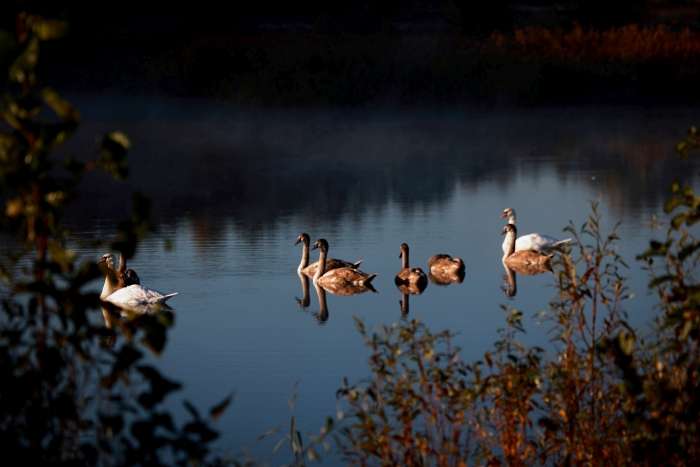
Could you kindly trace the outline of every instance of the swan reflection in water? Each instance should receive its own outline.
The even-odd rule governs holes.
[[[436,285],[445,286],[449,285],[453,283],[457,283],[461,284],[464,280],[465,276],[465,271],[461,270],[450,272],[438,271],[434,271],[432,268],[428,275],[430,282]]]
[[[416,284],[397,284],[397,288],[402,294],[402,298],[400,301],[401,313],[402,319],[406,319],[409,313],[409,295],[420,295],[424,291],[427,286],[427,281]]]
[[[298,274],[301,282],[302,288],[302,299],[295,297],[296,300],[300,308],[304,309],[308,308],[310,304],[309,287],[309,277],[304,274],[300,272]]]
[[[166,304],[142,304],[137,306],[121,307],[106,301],[100,301],[100,305],[105,323],[106,332],[104,337],[100,339],[103,347],[115,347],[117,338],[116,334],[118,329],[125,335],[129,337],[133,336],[140,326],[138,319],[142,316],[166,312],[174,312],[175,310]]]
[[[501,287],[506,297],[514,297],[517,293],[517,282],[516,278],[517,274],[528,275],[535,275],[547,272],[553,273],[550,262],[539,264],[532,263],[528,264],[522,263],[510,263],[502,262],[503,265],[506,271],[506,276],[504,276],[504,283],[508,285]]]
[[[400,300],[401,316],[402,319],[407,319],[407,317],[409,313],[409,294],[405,293],[402,293],[402,299]]]
[[[367,292],[378,293],[371,283],[352,284],[352,283],[345,284],[337,283],[317,283],[313,284],[321,287],[326,291],[334,295],[343,296],[352,296]]]
[[[360,284],[346,284],[342,285],[336,284],[326,284],[322,285],[318,283],[313,283],[318,296],[320,311],[318,314],[314,314],[319,323],[325,323],[328,319],[328,308],[326,298],[326,292],[340,296],[352,296],[367,292],[378,293],[370,283]]]
[[[318,297],[319,304],[320,310],[318,314],[314,314],[316,318],[319,323],[324,324],[328,319],[328,310],[326,298],[326,292],[319,284],[314,284]]]

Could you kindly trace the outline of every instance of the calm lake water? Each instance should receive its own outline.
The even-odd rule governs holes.
[[[499,216],[507,206],[517,210],[519,234],[538,232],[561,238],[570,219],[578,227],[589,217],[589,200],[599,200],[606,230],[621,221],[619,249],[629,264],[629,285],[636,297],[626,303],[630,322],[643,328],[653,316],[653,298],[646,293],[646,277],[635,258],[653,238],[663,238],[664,232],[651,232],[647,223],[661,211],[671,180],[678,179],[697,185],[697,166],[677,161],[672,149],[688,126],[699,123],[697,108],[592,107],[439,112],[374,110],[240,110],[215,102],[87,96],[71,96],[83,114],[84,125],[66,150],[81,158],[92,155],[95,136],[117,129],[127,133],[132,142],[130,178],[119,184],[96,172],[86,180],[80,197],[66,217],[76,238],[112,237],[117,221],[130,213],[129,193],[138,188],[154,200],[153,213],[158,229],[140,246],[130,265],[150,288],[180,294],[168,302],[176,311],[176,322],[163,357],[154,360],[170,378],[183,382],[185,388],[171,397],[169,403],[179,415],[184,398],[205,411],[234,390],[234,402],[215,426],[223,432],[217,447],[233,454],[271,428],[288,422],[292,414],[287,403],[297,383],[296,418],[302,431],[317,431],[340,404],[334,395],[345,377],[354,382],[368,376],[367,351],[354,324],[355,315],[369,328],[418,317],[433,330],[451,329],[466,360],[480,359],[496,339],[505,317],[501,304],[523,311],[527,343],[547,346],[547,325],[538,325],[529,317],[547,308],[554,293],[552,274],[517,277],[517,295],[505,297],[500,233],[505,223]],[[329,240],[330,256],[353,261],[363,259],[362,270],[380,275],[372,282],[377,292],[350,296],[326,295],[327,308],[322,312],[316,290],[311,285],[306,308],[298,268],[302,247],[294,244],[300,232]],[[431,283],[421,295],[410,296],[408,315],[402,314],[401,296],[392,279],[400,268],[399,247],[404,242],[410,246],[411,265],[427,269],[427,258],[439,252],[463,258],[467,267],[465,281],[442,287]],[[280,436],[275,435],[252,452],[263,459]],[[83,249],[84,260],[97,261],[104,252]],[[326,465],[339,463],[339,456],[325,456]]]

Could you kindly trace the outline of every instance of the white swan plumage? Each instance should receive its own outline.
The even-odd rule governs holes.
[[[118,305],[124,305],[130,307],[137,307],[145,305],[162,305],[170,298],[178,294],[176,293],[166,294],[143,286],[134,284],[116,291],[102,300]]]
[[[106,253],[97,264],[104,264],[107,266],[103,270],[105,273],[105,281],[100,297],[101,300],[106,301],[118,306],[135,307],[141,307],[145,305],[162,305],[171,297],[177,295],[177,293],[165,294],[156,290],[140,285],[140,281],[137,275],[131,270],[126,268],[126,260],[120,252],[120,264],[119,268],[115,270],[115,256],[110,253]]]
[[[140,284],[140,280],[137,274],[133,270],[126,268],[126,260],[122,252],[120,252],[120,263],[118,268],[115,267],[115,255],[111,253],[105,253],[97,264],[105,264],[102,269],[105,274],[105,280],[100,297],[103,299],[119,289],[135,284]]]
[[[515,242],[515,251],[527,250],[542,251],[548,251],[563,245],[569,242],[571,238],[559,240],[550,236],[536,233],[519,236]],[[512,208],[506,208],[500,218],[509,217],[509,224],[515,225],[516,214]],[[507,236],[502,245],[503,252],[507,253],[507,246],[508,238]]]

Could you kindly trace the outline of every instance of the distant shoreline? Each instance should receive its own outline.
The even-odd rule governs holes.
[[[477,37],[456,35],[342,34],[332,35],[313,32],[294,32],[138,37],[118,43],[105,36],[91,41],[74,38],[68,47],[54,47],[56,54],[48,53],[47,80],[60,90],[115,91],[129,95],[160,95],[178,97],[206,97],[226,100],[241,106],[288,107],[458,107],[476,105],[497,105],[518,106],[599,103],[700,103],[700,32],[661,25],[647,29],[633,25],[602,30],[574,26],[568,29],[537,26],[514,28],[514,32]]]

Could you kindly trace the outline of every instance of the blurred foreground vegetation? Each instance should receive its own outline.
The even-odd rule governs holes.
[[[658,295],[659,314],[650,330],[632,329],[626,322],[625,300],[630,297],[623,275],[625,264],[617,254],[615,232],[602,232],[595,204],[587,223],[567,227],[576,241],[556,263],[556,293],[549,310],[536,318],[549,324],[555,351],[522,345],[517,338],[522,329],[522,313],[506,308],[506,327],[481,362],[463,362],[447,331],[433,333],[417,321],[367,332],[359,322],[358,327],[372,353],[369,379],[359,383],[345,382],[338,394],[346,402],[346,412],[306,441],[292,423],[285,439],[291,448],[290,462],[299,465],[312,461],[333,434],[349,465],[689,465],[700,462],[700,318],[697,268],[700,257],[700,243],[691,233],[700,217],[700,200],[690,188],[675,184],[664,209],[671,217],[665,240],[653,242],[638,258],[650,274],[650,290]],[[95,293],[84,293],[85,284],[102,278],[92,259],[78,258],[67,246],[69,238],[59,219],[81,180],[100,168],[120,179],[128,175],[126,157],[130,144],[127,136],[115,131],[99,138],[94,157],[85,165],[68,156],[61,166],[50,156],[80,125],[80,112],[37,78],[38,60],[42,46],[66,33],[67,22],[25,13],[17,18],[13,41],[2,53],[9,72],[2,91],[0,150],[0,227],[4,248],[0,256],[1,290],[0,335],[0,442],[5,456],[32,465],[240,465],[254,460],[224,456],[211,448],[217,434],[212,425],[231,401],[230,395],[203,415],[188,403],[189,420],[179,425],[161,402],[180,386],[143,361],[145,352],[161,352],[175,316],[171,313],[136,314],[106,306]],[[130,258],[137,250],[138,243],[151,229],[148,199],[135,195],[132,217],[115,226],[115,238],[94,245],[123,252]],[[683,158],[700,145],[696,128],[675,148]]]

